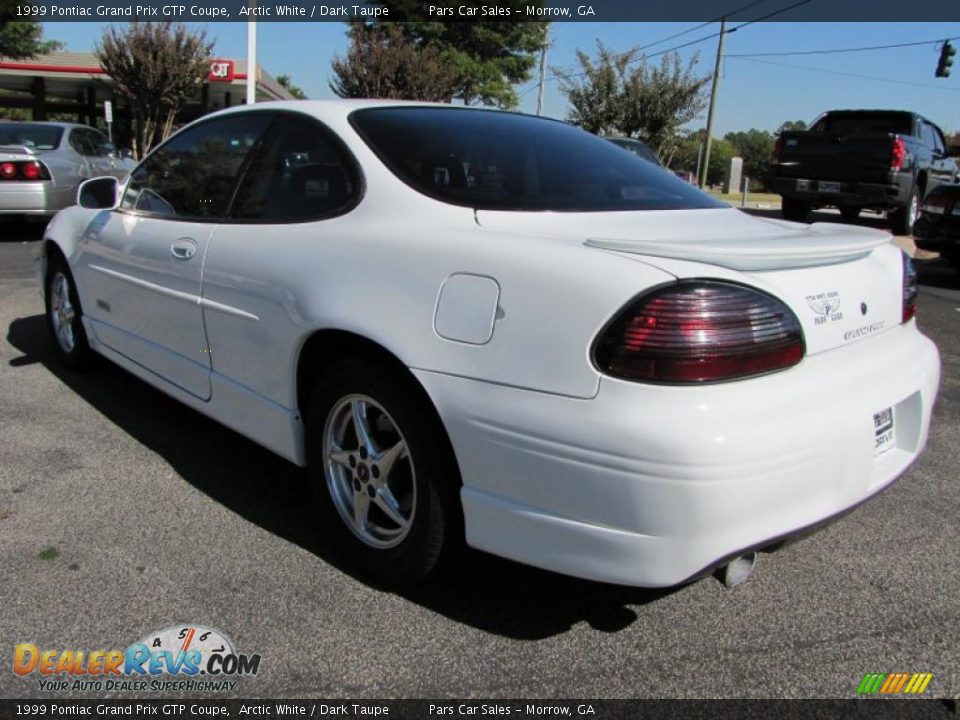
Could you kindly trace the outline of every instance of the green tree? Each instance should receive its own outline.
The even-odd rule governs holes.
[[[432,47],[419,48],[396,27],[371,25],[354,21],[349,31],[350,43],[345,57],[335,56],[332,62],[333,77],[329,84],[332,91],[342,98],[382,98],[450,102],[456,89],[456,76],[453,70],[444,60],[440,51]]]
[[[525,17],[527,7],[542,8],[546,0],[501,0],[496,7],[511,11],[510,16],[499,16],[496,21],[480,13],[491,4],[482,0],[438,0],[430,6],[448,10],[450,15],[438,16],[437,22],[423,21],[423,3],[419,0],[376,0],[370,3],[387,9],[390,20],[376,25],[396,28],[421,51],[429,48],[438,52],[443,62],[455,75],[452,97],[469,105],[478,104],[508,108],[515,108],[519,101],[513,85],[529,81],[539,52],[545,46],[548,22],[518,20]],[[468,23],[458,14],[460,7],[475,11]],[[445,23],[440,17],[455,21]]]
[[[697,170],[698,158],[706,136],[706,131],[702,129],[689,133],[678,140],[677,149],[669,166],[674,170],[694,172]],[[706,184],[718,184],[722,183],[725,171],[731,159],[737,155],[737,151],[731,143],[726,140],[714,138],[711,144],[711,160]]]
[[[134,152],[142,158],[156,142],[162,142],[170,134],[178,111],[189,100],[197,95],[207,73],[207,63],[214,43],[206,41],[206,32],[194,33],[181,24],[132,21],[123,31],[115,26],[106,26],[101,41],[94,47],[94,54],[114,83],[117,91],[127,99],[135,119]]]
[[[0,57],[5,57],[13,59],[26,59],[56,51],[62,49],[63,44],[54,40],[44,40],[43,35],[43,29],[40,23],[15,21],[15,7],[13,3],[9,3],[4,0],[0,5]]]
[[[281,74],[276,77],[276,81],[296,99],[307,99],[305,92],[298,86],[293,83],[291,77],[285,74]]]
[[[737,155],[743,159],[743,174],[750,179],[751,188],[758,189],[766,189],[770,163],[774,145],[774,137],[767,131],[756,129],[746,131],[732,132],[725,134],[724,139],[734,147]]]
[[[706,107],[705,88],[709,78],[696,76],[694,72],[698,59],[696,55],[684,67],[678,53],[666,53],[658,65],[650,64],[637,47],[621,53],[614,52],[598,41],[598,52],[595,61],[581,50],[576,51],[580,72],[564,76],[556,70],[561,77],[561,89],[571,105],[568,120],[591,132],[641,138],[653,147],[662,160],[669,160],[677,148],[680,140],[680,128]]]
[[[778,135],[784,132],[793,131],[802,131],[807,130],[807,123],[802,120],[797,120],[793,121],[786,121],[781,124],[774,134],[774,135]]]

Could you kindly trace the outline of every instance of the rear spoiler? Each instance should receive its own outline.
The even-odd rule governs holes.
[[[0,145],[0,154],[13,154],[34,156],[38,154],[38,150],[25,145]]]

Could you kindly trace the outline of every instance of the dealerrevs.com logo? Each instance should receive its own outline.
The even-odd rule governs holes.
[[[256,675],[260,669],[261,655],[238,653],[229,639],[219,631],[205,626],[183,624],[152,633],[124,649],[104,650],[41,649],[33,643],[20,643],[15,646],[13,668],[18,676],[35,676],[41,690],[60,692],[89,691],[105,692],[110,691],[232,691],[239,685],[239,678]]]

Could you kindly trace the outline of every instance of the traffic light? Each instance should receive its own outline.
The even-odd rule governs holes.
[[[944,78],[949,77],[951,68],[953,64],[953,58],[956,54],[956,50],[949,41],[945,41],[942,47],[939,60],[936,71],[935,76]]]

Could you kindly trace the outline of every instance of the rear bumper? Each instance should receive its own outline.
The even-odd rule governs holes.
[[[653,387],[604,378],[594,400],[575,400],[423,372],[416,373],[437,405],[453,442],[464,481],[462,495],[469,545],[525,563],[594,580],[640,586],[671,586],[685,581],[732,554],[767,543],[845,512],[886,487],[908,467],[924,446],[939,379],[939,357],[935,346],[910,323],[849,347],[809,357],[789,371],[752,380],[705,387]],[[897,432],[895,446],[875,458],[873,414],[893,406]]]
[[[886,183],[868,183],[841,181],[833,181],[828,178],[817,180],[811,179],[775,177],[772,184],[774,192],[783,196],[811,203],[816,206],[830,205],[835,206],[867,207],[891,209],[904,205],[908,202],[913,185],[911,176],[892,173]],[[841,188],[839,192],[821,190],[821,183],[837,182]]]
[[[6,182],[0,184],[0,214],[52,215],[64,208],[74,204],[76,192],[76,187],[57,187],[48,182]]]

